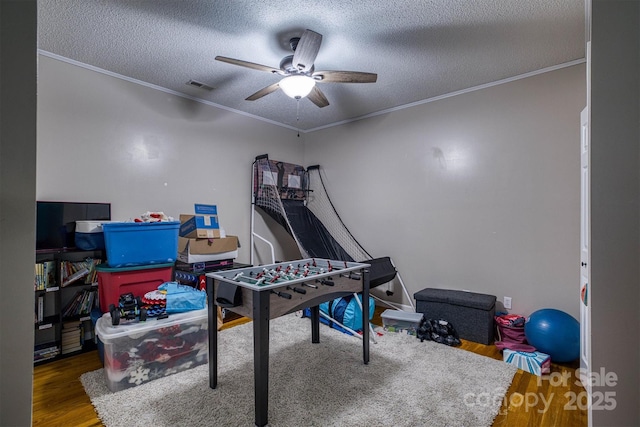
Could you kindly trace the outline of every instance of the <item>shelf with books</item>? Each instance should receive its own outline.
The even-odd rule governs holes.
[[[84,339],[85,335],[92,336],[91,308],[97,305],[97,297],[98,293],[96,265],[101,264],[105,253],[100,250],[94,251],[66,250],[36,252],[35,275],[34,274],[35,316],[34,320],[35,332],[34,363],[43,363],[95,348]],[[75,330],[69,330],[70,325],[75,325]]]
[[[69,261],[63,260],[60,264],[60,286],[65,287],[78,283],[87,284],[92,284],[97,282],[97,276],[96,265],[101,264],[102,260],[97,258],[86,258],[81,261]]]
[[[62,319],[74,319],[83,317],[89,317],[92,309],[97,306],[98,296],[98,290],[93,287],[91,289],[87,289],[76,292],[75,296],[66,304],[62,311]]]
[[[35,263],[34,286],[36,291],[46,290],[50,288],[57,287],[56,276],[56,262],[53,260],[48,260],[44,261]]]
[[[56,342],[48,342],[41,344],[35,346],[34,353],[34,364],[42,363],[48,361],[53,360],[59,356],[61,352],[60,345]]]

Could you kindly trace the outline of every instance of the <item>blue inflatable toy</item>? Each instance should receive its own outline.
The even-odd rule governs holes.
[[[579,357],[580,351],[580,329],[579,322],[570,315],[562,311],[555,309],[541,309],[531,314],[525,325],[525,335],[529,344],[533,346],[539,351],[548,354],[553,362],[561,363],[573,361]]]

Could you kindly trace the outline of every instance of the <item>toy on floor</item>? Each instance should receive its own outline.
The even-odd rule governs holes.
[[[547,308],[539,310],[531,314],[525,325],[525,333],[527,341],[539,351],[550,355],[552,362],[556,363],[571,362],[578,358],[580,353],[580,327],[578,321],[570,315],[560,310]]]

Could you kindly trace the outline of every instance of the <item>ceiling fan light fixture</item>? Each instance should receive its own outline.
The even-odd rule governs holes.
[[[307,96],[311,91],[315,85],[315,81],[313,78],[303,75],[294,75],[292,76],[288,76],[282,79],[279,83],[280,87],[286,95],[292,98],[297,99],[303,98]]]

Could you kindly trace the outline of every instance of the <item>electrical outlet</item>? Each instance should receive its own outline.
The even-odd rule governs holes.
[[[512,298],[510,297],[505,296],[504,298],[503,296],[503,304],[506,309],[511,309],[512,307]]]

